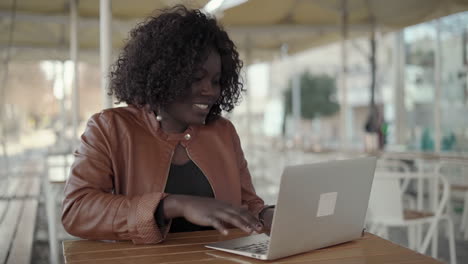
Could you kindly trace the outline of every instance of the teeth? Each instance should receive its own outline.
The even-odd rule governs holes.
[[[208,105],[206,104],[194,104],[195,106],[201,109],[207,109],[208,107]]]

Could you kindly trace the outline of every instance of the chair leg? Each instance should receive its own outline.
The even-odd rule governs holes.
[[[383,238],[388,240],[388,227],[384,225],[382,225],[378,228],[377,235]]]
[[[436,226],[434,230],[434,232],[432,236],[432,240],[431,247],[432,257],[436,259],[437,259],[438,255],[438,237],[439,239],[438,232],[438,224],[436,224]]]
[[[461,223],[461,230],[463,233],[464,229],[465,224],[466,226],[467,220],[467,215],[468,213],[466,209],[467,209],[467,200],[468,192],[466,192],[465,195],[463,203],[463,209]]]
[[[385,239],[389,239],[388,227],[386,226],[384,226],[382,227],[383,231],[383,236]]]
[[[467,192],[465,192],[464,204],[463,211],[461,227],[463,233],[464,231],[464,239],[467,240],[468,240],[468,190]]]
[[[416,233],[415,226],[411,225],[410,224],[407,228],[408,246],[410,249],[415,250],[419,247],[416,244]]]
[[[379,228],[379,224],[375,223],[373,223],[369,225],[369,230],[368,228],[369,233],[376,234],[377,234]]]
[[[421,245],[422,241],[422,228],[423,228],[422,224],[418,224],[414,227],[415,229],[415,243],[417,246],[418,249]]]
[[[42,177],[43,182],[42,185],[45,190],[44,192],[45,196],[45,202],[47,218],[48,227],[49,243],[49,253],[50,263],[55,264],[59,263],[58,256],[59,256],[58,251],[59,251],[58,246],[57,239],[56,218],[55,220],[56,213],[55,208],[56,204],[55,201],[55,197],[49,181],[49,175],[48,173]]]
[[[429,223],[429,227],[427,230],[423,240],[422,241],[418,243],[418,249],[417,251],[422,254],[424,254],[427,252],[430,242],[432,242],[438,222],[438,219],[434,219]],[[421,231],[423,227],[423,225],[422,224],[421,224],[417,226]]]
[[[457,263],[456,250],[455,245],[454,228],[452,219],[449,216],[445,217],[445,218],[447,225],[448,232],[449,238],[449,244],[450,260],[450,264],[455,264]]]
[[[453,219],[454,215],[455,215],[451,197],[447,200],[447,204],[445,210],[445,214],[446,214]],[[445,238],[448,239],[449,239],[449,235],[448,231],[446,232],[445,233]]]

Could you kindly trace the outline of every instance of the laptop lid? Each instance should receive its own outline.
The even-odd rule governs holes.
[[[267,258],[272,259],[288,256],[360,238],[365,223],[365,219],[376,163],[376,157],[365,157],[346,160],[340,160],[311,164],[286,167],[282,176],[275,213],[273,221]]]

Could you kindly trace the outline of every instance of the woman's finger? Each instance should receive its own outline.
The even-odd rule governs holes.
[[[238,215],[240,217],[254,230],[261,232],[263,227],[261,224],[258,219],[251,214],[248,210],[241,208],[242,209],[230,208],[227,210],[232,214]]]
[[[251,212],[246,209],[240,209],[241,216],[248,219],[249,223],[251,223],[252,226],[253,224],[253,228],[260,232],[263,228],[263,226],[260,222]]]
[[[245,221],[244,220],[239,214],[234,214],[229,212],[229,211],[224,210],[220,210],[216,212],[215,213],[215,217],[222,221],[230,224],[250,234],[253,230],[249,223]]]
[[[229,233],[227,229],[222,223],[222,222],[214,217],[211,217],[209,220],[210,223],[212,227],[219,231],[222,235],[228,235],[228,233]]]

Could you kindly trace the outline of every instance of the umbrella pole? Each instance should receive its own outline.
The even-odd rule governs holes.
[[[442,65],[441,42],[441,20],[437,18],[436,23],[436,41],[435,46],[436,44],[435,51],[435,80],[434,117],[434,151],[438,154],[441,150],[441,92],[442,74],[441,76],[442,69]]]
[[[110,0],[100,0],[100,54],[101,76],[101,88],[103,108],[112,108],[112,97],[107,94],[110,81],[109,78],[109,71],[112,51],[111,32],[112,31],[111,26],[112,15],[111,8],[111,4]]]
[[[300,74],[296,73],[294,73],[292,80],[292,109],[294,121],[294,142],[296,147],[300,146],[300,144],[303,144],[301,121],[301,78]]]
[[[0,140],[2,147],[2,156],[4,160],[4,172],[7,178],[10,174],[9,161],[7,147],[7,124],[5,116],[6,114],[6,105],[5,101],[6,95],[6,91],[8,80],[9,65],[11,53],[10,54],[13,41],[13,34],[15,30],[15,22],[16,18],[17,6],[17,1],[13,0],[11,7],[11,11],[10,24],[8,32],[8,44],[3,62],[4,69],[1,81],[0,94],[0,128],[1,136]]]
[[[375,101],[376,81],[376,74],[377,70],[376,57],[376,49],[375,28],[375,23],[376,22],[372,21],[372,25],[370,41],[370,45],[371,51],[369,59],[370,63],[371,71],[371,80],[370,93],[371,91],[370,100],[370,109],[375,112]],[[375,114],[377,113],[372,113]]]
[[[248,67],[250,66],[251,62],[251,55],[252,49],[251,40],[249,35],[247,35],[245,41],[245,54],[246,54],[244,62],[245,62],[246,69],[245,74],[245,84],[247,85],[246,94],[246,121],[247,135],[246,139],[245,144],[248,149],[251,147],[252,139],[251,141],[252,134],[251,121],[252,109],[251,105],[252,97],[251,99],[252,93],[250,92],[250,88],[248,74]]]
[[[67,142],[66,137],[67,137],[66,130],[68,126],[67,125],[67,117],[66,96],[66,86],[67,84],[65,80],[65,73],[66,65],[64,60],[62,60],[61,63],[61,72],[62,85],[61,83],[62,89],[61,88],[62,94],[62,98],[58,99],[60,100],[60,112],[61,126],[62,130],[60,134],[61,138],[60,146],[67,146]],[[54,63],[54,71],[56,75],[57,75],[57,68],[58,64]],[[57,76],[55,76],[56,80]]]
[[[73,131],[72,136],[72,147],[76,147],[78,135],[79,115],[79,108],[78,73],[79,75],[78,68],[78,12],[78,4],[77,0],[71,0],[70,3],[70,57],[73,63],[72,93],[72,127]]]
[[[6,129],[7,124],[5,116],[6,108],[5,99],[6,91],[5,93],[7,83],[9,58],[4,61],[4,67],[2,79],[2,83],[0,89],[0,118],[1,124],[0,131],[1,135],[0,142],[1,142],[4,173],[0,174],[0,176],[4,176],[9,177],[9,161],[7,147],[7,127]]]
[[[394,100],[395,112],[394,116],[395,124],[395,140],[398,145],[404,145],[406,140],[406,135],[405,129],[406,125],[406,118],[407,114],[405,108],[405,86],[404,76],[405,72],[404,67],[405,67],[404,48],[404,30],[395,33],[395,40],[393,54],[394,52],[394,74],[394,95],[393,93]]]
[[[4,164],[3,163],[4,170],[3,168],[4,173],[0,174],[0,176],[4,176],[9,177],[9,161],[7,147],[7,124],[5,116],[6,108],[5,100],[7,80],[8,76],[8,71],[9,57],[4,62],[4,67],[1,86],[0,89],[0,117],[1,125],[0,129],[1,136],[0,140],[2,149],[2,156]]]
[[[341,43],[341,47],[340,52],[341,56],[340,89],[341,98],[340,107],[340,149],[345,150],[348,148],[347,117],[348,106],[347,93],[347,84],[346,80],[347,76],[347,54],[346,43],[348,36],[348,15],[347,0],[342,0],[341,3],[342,8],[341,19],[341,36],[342,34]]]

